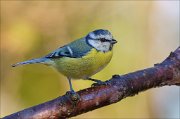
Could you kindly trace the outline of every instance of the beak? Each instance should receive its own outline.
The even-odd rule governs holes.
[[[111,42],[111,44],[116,44],[118,42],[114,39],[112,39]]]

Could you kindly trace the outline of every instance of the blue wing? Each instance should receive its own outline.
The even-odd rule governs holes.
[[[54,58],[68,57],[75,58],[79,58],[83,56],[89,52],[92,48],[92,47],[87,44],[84,38],[77,40],[69,44],[59,48],[51,53],[45,56],[47,58],[56,59]]]
[[[56,58],[67,57],[71,57],[71,55],[69,51],[67,50],[66,46],[62,46],[64,47],[60,47],[60,48],[45,56],[47,58],[53,58],[51,59]]]

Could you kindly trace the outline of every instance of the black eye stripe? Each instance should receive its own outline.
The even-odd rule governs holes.
[[[105,39],[100,39],[101,42],[105,42],[107,40]]]
[[[103,38],[98,39],[102,42],[109,42],[111,41],[104,38]]]

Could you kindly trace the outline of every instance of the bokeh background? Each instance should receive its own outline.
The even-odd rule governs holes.
[[[117,39],[118,43],[114,48],[114,55],[111,62],[104,70],[92,77],[104,80],[108,79],[114,74],[124,74],[149,67],[153,67],[153,64],[161,62],[168,56],[170,52],[175,50],[179,45],[179,0],[169,1],[147,1],[83,1],[10,1],[1,1],[1,23],[1,45],[0,49],[1,71],[0,77],[1,85],[1,95],[0,112],[2,117],[23,109],[52,99],[64,94],[69,89],[68,82],[65,77],[54,70],[46,66],[37,64],[14,68],[11,67],[11,64],[21,61],[42,56],[47,54],[52,51],[61,46],[85,35],[89,32],[96,29],[107,29],[111,31],[115,39]],[[78,116],[73,118],[145,118],[149,119],[154,118],[180,118],[179,87],[175,86],[158,88],[149,90],[132,97],[127,98],[118,103],[95,110]],[[74,80],[73,84],[76,91],[90,86],[93,82],[80,80]]]

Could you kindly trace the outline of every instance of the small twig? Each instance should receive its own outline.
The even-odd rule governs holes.
[[[28,108],[19,112],[12,114],[3,118],[4,119],[52,119],[72,117],[92,110],[117,102],[128,96],[133,96],[138,93],[151,88],[159,87],[167,85],[176,85],[180,86],[180,46],[176,51],[171,53],[162,63],[158,64],[151,68],[149,68],[120,76],[118,75],[114,75],[111,79],[107,81],[107,85],[103,85],[91,87],[77,92],[81,99],[77,101],[75,107],[72,103],[71,97],[67,94],[59,97],[55,99],[41,104],[33,107]]]

